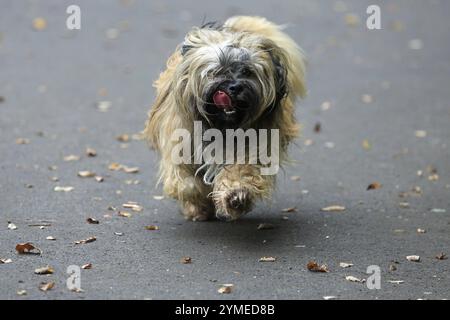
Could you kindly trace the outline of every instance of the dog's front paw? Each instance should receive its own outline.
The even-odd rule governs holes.
[[[236,220],[242,215],[250,211],[253,205],[250,193],[247,189],[240,188],[223,192],[215,199],[216,209],[216,215],[218,219],[228,221]]]
[[[211,208],[205,208],[201,206],[198,206],[190,202],[187,201],[182,204],[182,212],[185,218],[185,219],[193,221],[205,221],[212,217],[212,212]]]

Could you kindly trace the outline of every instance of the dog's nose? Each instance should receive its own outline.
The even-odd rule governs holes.
[[[228,91],[230,94],[234,94],[234,95],[238,94],[242,91],[243,87],[240,83],[236,82],[235,82],[228,84]]]

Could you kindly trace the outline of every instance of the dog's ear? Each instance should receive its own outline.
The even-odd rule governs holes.
[[[274,51],[269,51],[274,68],[274,78],[276,89],[276,98],[275,105],[278,105],[281,100],[286,96],[288,88],[287,87],[287,69],[285,65],[282,57]]]

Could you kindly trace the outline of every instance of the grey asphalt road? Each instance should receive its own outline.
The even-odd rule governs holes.
[[[444,299],[450,297],[450,260],[435,258],[439,253],[450,254],[450,29],[448,1],[241,1],[80,1],[0,1],[0,217],[0,258],[13,260],[0,265],[0,299],[320,299],[330,295],[340,299]],[[286,26],[286,31],[308,52],[308,98],[298,104],[298,117],[303,124],[303,136],[290,151],[295,162],[280,173],[277,192],[270,205],[261,205],[237,223],[184,221],[174,200],[158,198],[162,190],[155,187],[158,156],[134,136],[142,129],[155,92],[150,85],[164,67],[165,60],[191,26],[200,24],[205,20],[223,20],[234,14],[261,15]],[[71,292],[66,288],[67,267],[92,263],[92,269],[80,271],[82,292]],[[380,266],[381,289],[369,289],[365,284],[346,280],[346,275],[364,279],[368,265]],[[82,25],[80,31],[68,31],[65,26],[67,5],[77,3],[82,9]],[[369,31],[365,25],[367,5],[376,3],[381,5],[382,30]],[[30,241],[42,250],[42,255],[17,255],[15,245]],[[328,265],[329,273],[313,273],[305,267],[312,260]],[[136,174],[107,169],[113,162],[140,169]],[[92,178],[79,178],[76,172],[89,169],[105,179],[101,183]],[[121,208],[128,201],[135,201],[144,208],[140,213]],[[34,269],[49,265],[56,271],[51,275],[34,275]],[[218,288],[227,282],[235,285],[231,294],[218,294]],[[324,212],[320,209],[333,205],[345,206],[345,212]],[[40,282],[53,282],[56,287],[46,292],[39,291]],[[131,217],[121,217],[109,207],[132,212]],[[272,223],[273,230],[256,230],[259,223]],[[76,245],[75,241],[95,236],[96,242]],[[97,157],[85,156],[87,146],[97,150]],[[383,185],[378,190],[365,190],[373,181]],[[276,257],[276,262],[258,262],[262,256]],[[69,192],[54,192],[56,186],[74,188]],[[409,255],[420,255],[420,263],[406,260]],[[179,263],[183,256],[192,257],[192,264]],[[129,134],[129,141],[117,141],[118,135]],[[88,216],[99,220],[100,224],[87,224]],[[158,225],[159,231],[145,230],[147,225]],[[17,225],[17,230],[8,229],[8,220]],[[80,156],[79,160],[65,161],[69,155]],[[354,264],[349,268],[340,267],[341,261]],[[44,229],[30,225],[48,224]],[[295,206],[295,212],[282,211]],[[320,133],[313,130],[320,123]],[[16,294],[26,289],[26,296]]]

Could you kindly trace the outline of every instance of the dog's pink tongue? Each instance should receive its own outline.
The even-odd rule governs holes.
[[[214,94],[213,99],[216,106],[222,108],[226,108],[231,107],[231,101],[230,97],[224,92],[222,91],[218,91]]]

